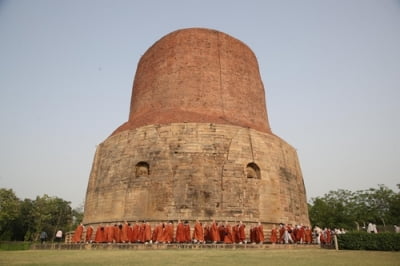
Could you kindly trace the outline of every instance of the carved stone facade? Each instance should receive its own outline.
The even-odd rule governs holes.
[[[259,75],[258,64],[254,55],[245,44],[221,32],[205,29],[186,29],[171,33],[157,42],[144,54],[139,63],[134,82],[129,120],[120,127],[97,148],[88,184],[83,223],[92,224],[142,220],[155,221],[178,220],[219,220],[272,223],[309,224],[305,189],[302,175],[295,149],[271,132],[267,116],[263,86]]]

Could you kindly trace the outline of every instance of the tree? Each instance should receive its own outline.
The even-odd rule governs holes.
[[[383,225],[384,230],[387,223],[398,223],[400,214],[400,193],[396,193],[392,190],[383,185],[378,185],[378,188],[372,188],[365,190],[361,190],[354,192],[343,190],[331,191],[321,197],[313,198],[311,204],[309,204],[309,214],[312,224],[317,224],[323,227],[343,227],[348,229],[352,229],[359,225],[365,225],[370,222]]]
[[[32,213],[33,225],[33,230],[35,235],[31,237],[33,240],[37,240],[41,231],[46,231],[49,237],[49,239],[53,239],[57,230],[60,229],[64,231],[70,230],[70,225],[72,221],[72,213],[70,205],[70,202],[61,199],[57,197],[51,197],[45,194],[41,197],[37,196],[33,203]]]
[[[389,214],[388,223],[399,225],[400,225],[400,184],[397,184],[398,190],[399,190],[398,193],[393,196],[390,201],[389,206]]]
[[[327,227],[332,228],[337,227],[344,228],[348,228],[354,225],[354,219],[353,215],[351,211],[351,207],[353,204],[352,200],[354,195],[351,191],[345,190],[340,190],[336,191],[331,191],[323,197],[319,197],[312,199],[312,203],[309,208],[309,214],[312,224],[317,225],[321,227]]]
[[[64,232],[71,231],[73,228],[72,220],[73,215],[78,216],[82,214],[77,211],[73,212],[69,202],[57,197],[51,197],[45,194],[41,197],[37,196],[35,200],[26,199],[22,201],[17,198],[14,192],[10,189],[0,188],[0,240],[36,241],[39,237],[40,231],[46,231],[50,239],[53,239],[57,230],[60,229]]]
[[[1,188],[0,191],[0,240],[12,240],[13,236],[12,231],[12,226],[14,222],[18,219],[19,215],[20,205],[20,201],[17,197],[12,189],[7,189]]]

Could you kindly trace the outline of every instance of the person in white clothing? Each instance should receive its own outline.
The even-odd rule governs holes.
[[[58,230],[56,233],[55,238],[56,242],[59,242],[57,243],[61,242],[62,237],[63,233],[62,230]]]

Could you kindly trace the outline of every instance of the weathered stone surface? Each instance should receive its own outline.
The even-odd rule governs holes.
[[[132,221],[145,219],[151,221],[160,220],[195,219],[208,220],[212,219],[223,220],[263,221],[273,223],[283,222],[308,224],[307,206],[303,180],[295,149],[276,136],[251,129],[231,125],[198,123],[174,123],[167,125],[151,125],[121,132],[110,137],[98,146],[87,192],[85,211],[85,223],[113,222],[127,220]],[[255,163],[260,169],[259,177],[247,177],[246,167],[250,163]],[[142,161],[149,167],[141,175],[137,174],[137,165]]]
[[[93,224],[140,220],[159,221],[182,219],[192,221],[196,219],[205,220],[244,221],[250,223],[260,221],[267,225],[273,223],[309,224],[304,183],[295,149],[271,132],[267,116],[263,86],[259,74],[257,61],[251,50],[243,43],[223,33],[205,29],[187,29],[171,33],[154,44],[141,58],[134,81],[129,120],[120,127],[97,148],[89,180],[85,205],[84,224]]]

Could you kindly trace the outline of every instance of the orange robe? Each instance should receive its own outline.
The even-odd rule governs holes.
[[[160,226],[161,225],[157,225],[154,229],[152,233],[152,240],[154,244],[157,240],[157,236]]]
[[[232,230],[230,225],[229,224],[225,226],[225,230],[224,243],[227,244],[231,244],[233,243]]]
[[[96,230],[95,237],[95,242],[97,243],[101,243],[106,242],[105,231],[103,226],[98,226]]]
[[[256,240],[255,238],[256,242],[257,243],[263,243],[265,240],[263,229],[263,227],[264,226],[260,225],[254,228],[255,230]]]
[[[219,237],[220,241],[224,241],[225,235],[225,227],[222,223],[219,227],[218,225],[218,229]]]
[[[271,231],[270,240],[270,242],[275,244],[277,242],[278,238],[278,230],[275,228],[274,227]]]
[[[165,225],[163,224],[161,224],[156,227],[157,230],[155,230],[156,232],[156,242],[163,243],[165,242],[164,237]]]
[[[321,244],[325,244],[325,240],[324,233],[321,233],[319,237],[320,237],[320,242]]]
[[[246,238],[245,229],[245,225],[243,224],[242,223],[239,227],[239,231],[238,229],[239,234],[239,238],[240,242],[244,242]]]
[[[111,243],[115,242],[114,241],[114,226],[110,225],[108,226],[107,226],[105,230],[106,232],[106,242]]]
[[[204,238],[205,242],[211,241],[210,230],[210,229],[209,225],[205,225],[203,232],[204,230]]]
[[[129,229],[129,227],[128,223],[126,223],[122,226],[121,233],[121,241],[124,243],[128,243],[129,241],[128,233]]]
[[[219,231],[216,223],[212,223],[210,230],[210,237],[211,241],[215,242],[219,242],[220,240]]]
[[[72,239],[72,242],[77,243],[81,242],[81,239],[84,227],[82,226],[84,225],[78,225],[78,226],[75,231]]]
[[[139,226],[138,237],[138,242],[144,243],[145,241],[145,229],[146,225],[143,223]]]
[[[187,223],[184,224],[184,229],[185,241],[186,243],[190,243],[191,242],[190,229],[190,225]]]
[[[303,225],[299,230],[299,240],[297,240],[301,242],[301,243],[305,242],[305,228]]]
[[[148,242],[152,239],[151,228],[150,224],[145,224],[144,231],[144,241],[142,242]]]
[[[331,233],[330,229],[327,229],[326,232],[326,242],[327,244],[331,244],[331,238],[332,240]]]
[[[128,242],[131,242],[133,233],[133,229],[130,225],[129,223],[128,225],[128,234],[127,232],[128,236]]]
[[[139,232],[140,228],[138,224],[136,222],[135,226],[134,224],[132,230],[131,243],[135,243],[139,241]]]
[[[116,243],[121,243],[121,237],[122,225],[118,225],[120,226],[115,225],[114,228],[114,239]]]
[[[92,238],[93,228],[92,226],[89,226],[86,231],[86,237],[85,235],[86,242],[90,242]]]
[[[165,228],[163,236],[164,243],[171,243],[173,242],[173,238],[174,230],[173,225],[172,223],[168,223],[165,227]]]
[[[198,241],[200,242],[204,242],[204,231],[201,223],[200,222],[196,222],[195,227],[194,225],[193,235],[193,239]]]
[[[181,222],[177,224],[176,233],[175,241],[178,243],[182,243],[185,242],[185,231],[184,226],[182,222]]]
[[[232,239],[234,243],[239,243],[240,241],[239,242],[238,231],[238,225],[234,225],[232,228]]]
[[[250,241],[251,243],[255,243],[256,241],[256,228],[251,227],[250,230]]]
[[[305,242],[308,244],[312,242],[312,232],[310,228],[306,228],[305,231]]]

